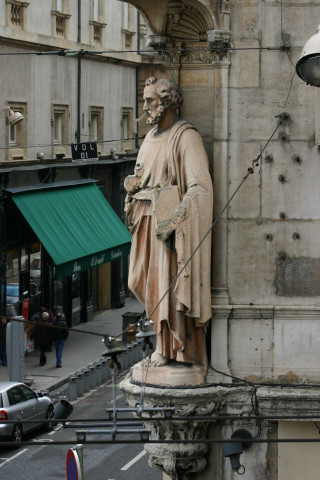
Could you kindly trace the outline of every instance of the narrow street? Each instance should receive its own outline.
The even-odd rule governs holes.
[[[68,449],[78,443],[73,429],[65,429],[59,424],[52,432],[46,433],[39,431],[23,439],[31,441],[51,440],[53,445],[23,446],[17,450],[11,450],[0,446],[0,479],[5,480],[12,480],[20,478],[31,480],[35,478],[62,480],[66,478],[66,457]],[[141,444],[128,445],[124,444],[117,444],[113,445],[84,445],[84,480],[131,480],[135,479],[144,480],[162,480],[162,473],[148,467],[148,457]],[[112,407],[112,392],[110,384],[99,387],[91,396],[85,398],[75,405],[74,410],[69,420],[81,420],[81,418],[108,418],[104,409]],[[125,406],[123,394],[119,391],[116,396],[119,408]],[[70,447],[65,445],[54,445],[54,441],[61,441],[70,440]],[[92,436],[87,439],[109,440],[110,436]],[[126,436],[121,437],[131,439],[138,438],[138,436]]]

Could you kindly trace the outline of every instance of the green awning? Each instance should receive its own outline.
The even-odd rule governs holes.
[[[44,246],[55,263],[55,278],[63,278],[128,255],[130,250],[131,236],[127,229],[104,197],[95,183],[91,183],[78,186],[19,192],[12,195],[14,201],[41,242]]]

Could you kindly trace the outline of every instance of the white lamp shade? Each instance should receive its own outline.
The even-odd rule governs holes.
[[[24,119],[24,116],[19,112],[15,112],[10,109],[9,112],[8,117],[8,121],[9,125],[13,125],[16,124]]]
[[[296,65],[296,71],[300,78],[308,84],[316,87],[320,87],[320,25],[318,28],[318,32],[309,39],[306,43],[303,49],[302,54],[299,60]]]

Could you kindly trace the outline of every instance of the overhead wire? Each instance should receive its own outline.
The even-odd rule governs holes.
[[[34,55],[38,56],[55,55],[66,57],[90,55],[133,53],[141,54],[142,53],[149,54],[155,56],[155,55],[168,52],[169,53],[205,52],[216,51],[248,51],[253,50],[276,51],[283,51],[285,47],[283,45],[279,46],[244,47],[234,47],[227,45],[219,46],[196,48],[185,47],[177,48],[160,48],[156,50],[143,50],[139,49],[127,50],[113,50],[109,49],[105,50],[93,50],[73,49],[75,50],[67,49],[42,51],[0,52],[0,56],[23,55]]]
[[[53,143],[42,144],[24,145],[16,145],[15,148],[17,147],[22,148],[28,148],[53,147],[71,146],[77,143],[75,142],[71,142],[67,143],[63,143],[61,144]],[[104,143],[113,143],[122,141],[126,141],[138,139],[144,139],[144,134],[143,136],[125,137],[116,139],[112,139],[95,141],[91,141],[91,143],[103,144]],[[12,146],[10,147],[0,147],[0,150],[9,150],[13,148]],[[90,142],[86,142],[84,143],[88,143]]]

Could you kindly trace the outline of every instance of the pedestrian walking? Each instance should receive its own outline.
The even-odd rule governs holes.
[[[40,362],[39,366],[44,366],[47,360],[45,352],[50,351],[51,347],[52,339],[52,334],[49,321],[49,314],[46,312],[42,312],[40,321],[35,325],[31,340],[33,336],[40,350]]]
[[[67,325],[65,321],[63,313],[57,313],[53,325],[53,339],[55,344],[56,354],[56,368],[62,368],[61,362],[62,354],[65,342],[68,337],[69,331],[68,333]]]
[[[2,366],[7,366],[6,344],[6,336],[7,322],[7,318],[3,316],[1,317],[0,330],[0,357],[2,364]]]
[[[45,312],[48,313],[49,317],[49,324],[53,324],[53,323],[55,319],[53,314],[51,310],[43,303],[42,303],[40,307],[40,315]]]

